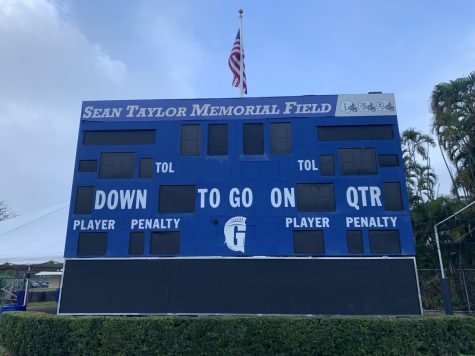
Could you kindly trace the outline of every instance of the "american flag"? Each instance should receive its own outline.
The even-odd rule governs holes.
[[[231,53],[228,60],[229,66],[233,74],[233,80],[232,85],[241,89],[243,93],[247,94],[247,87],[245,71],[244,58],[244,52],[242,48],[243,55],[241,60],[241,42],[240,31],[239,29],[232,48]],[[242,79],[241,76],[241,64],[242,66]],[[241,79],[242,81],[242,88],[241,85]]]

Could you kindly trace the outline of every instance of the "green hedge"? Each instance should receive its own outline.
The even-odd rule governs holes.
[[[359,318],[349,317],[70,317],[49,315],[42,313],[27,312],[23,313],[5,313],[0,315],[0,344],[15,355],[142,355],[146,354],[193,355],[225,354],[230,355],[359,355],[376,354],[387,355],[442,354],[475,354],[475,318],[469,317]]]

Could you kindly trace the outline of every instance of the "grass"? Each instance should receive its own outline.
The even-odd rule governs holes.
[[[6,350],[8,349],[6,349],[0,345],[0,356],[7,356],[12,355]]]
[[[48,302],[38,302],[28,303],[27,308],[28,311],[44,312],[50,314],[57,314],[57,310],[58,304],[54,301],[50,301]],[[1,304],[0,302],[0,306],[6,305],[8,304]],[[0,353],[0,356],[4,354]]]
[[[56,314],[57,312],[57,303],[55,302],[40,302],[36,303],[29,303],[26,310],[30,311],[45,312],[43,313]]]

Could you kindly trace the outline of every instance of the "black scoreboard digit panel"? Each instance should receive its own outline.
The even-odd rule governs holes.
[[[65,250],[65,265],[59,307],[59,314],[227,314],[400,315],[420,315],[421,307],[415,263],[415,254],[403,167],[394,98],[393,94],[359,94],[349,95],[219,99],[96,101],[83,102]]]

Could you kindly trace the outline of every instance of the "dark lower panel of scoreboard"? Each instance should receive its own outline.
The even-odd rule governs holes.
[[[66,260],[59,309],[59,314],[277,314],[350,315],[417,315],[421,312],[414,258],[349,259],[287,258],[220,258],[214,259],[164,259]]]

